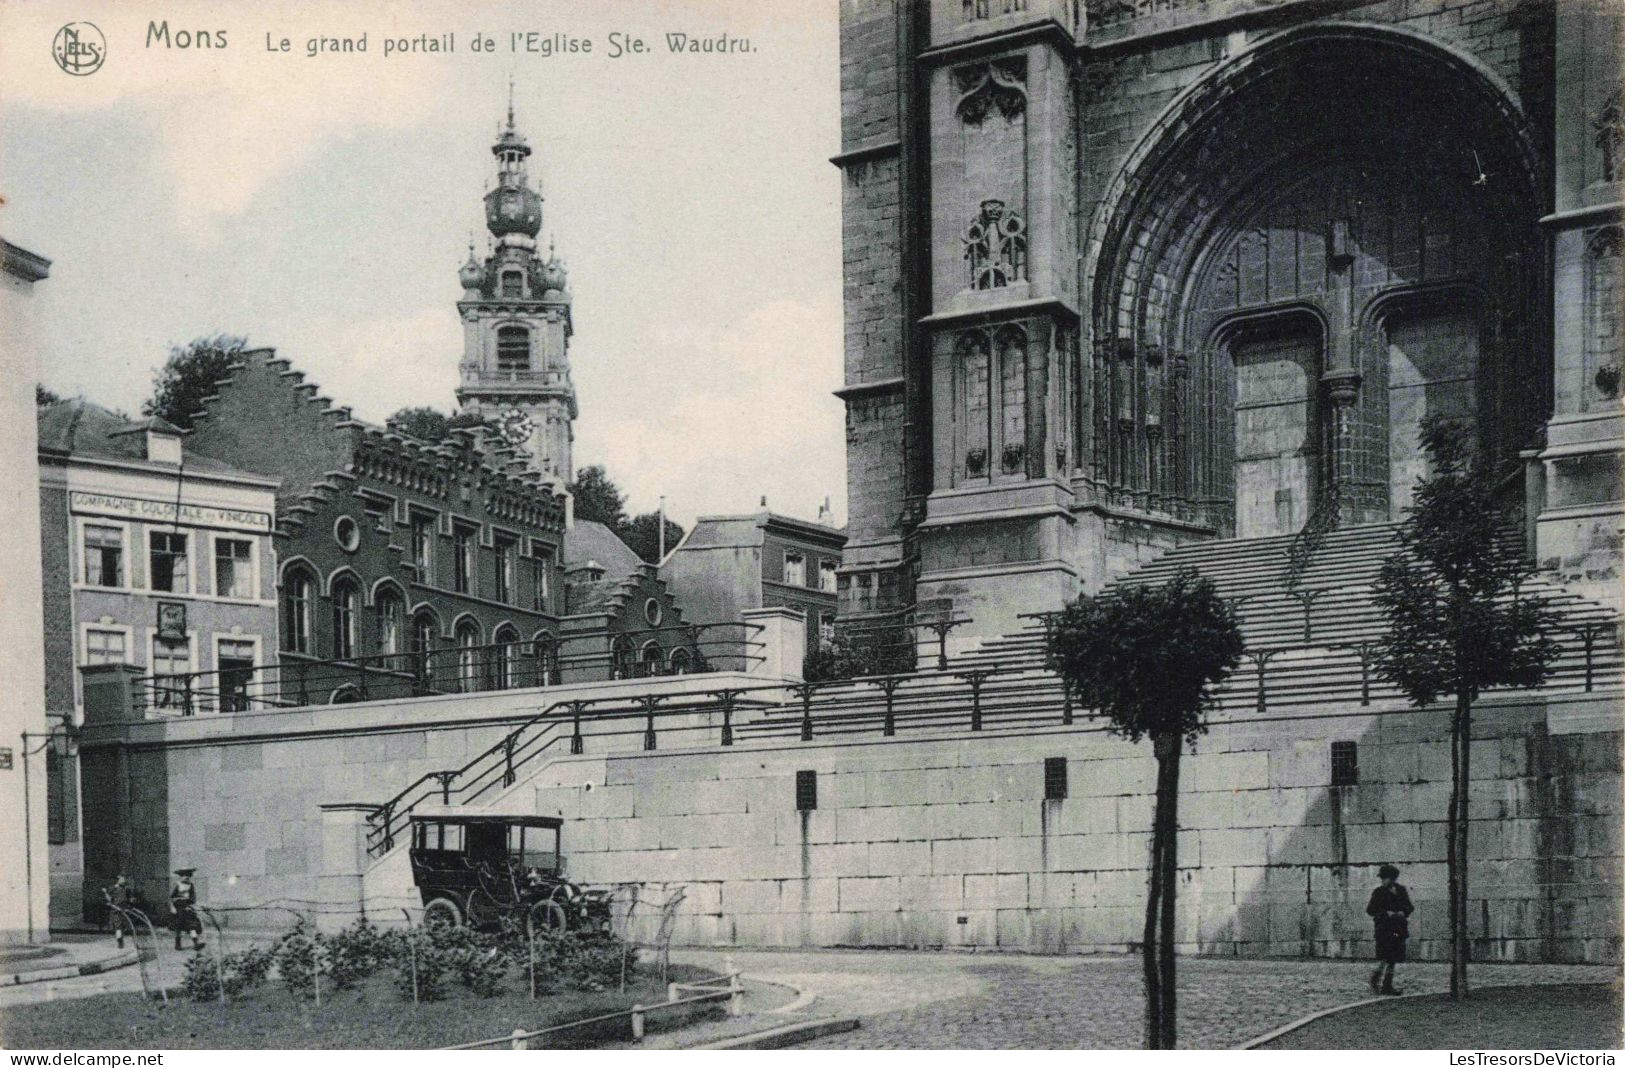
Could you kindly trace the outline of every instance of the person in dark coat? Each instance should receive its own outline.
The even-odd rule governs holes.
[[[121,873],[116,878],[114,884],[103,891],[108,907],[108,921],[115,935],[117,948],[123,949],[128,922],[127,912],[135,907],[133,886],[127,875]],[[132,929],[130,933],[133,939],[135,933]]]
[[[1378,871],[1382,884],[1372,892],[1366,911],[1373,918],[1378,965],[1369,978],[1372,993],[1395,995],[1402,993],[1393,984],[1395,965],[1405,960],[1405,946],[1408,935],[1408,917],[1414,910],[1406,888],[1398,883],[1399,869],[1391,864],[1383,864]]]
[[[203,948],[201,921],[196,911],[197,893],[192,878],[195,868],[176,869],[177,882],[170,892],[169,899],[174,914],[173,927],[175,938],[175,950],[180,951],[183,932],[191,934],[194,950]]]

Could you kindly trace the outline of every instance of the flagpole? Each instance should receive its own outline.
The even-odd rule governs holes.
[[[660,495],[659,499],[658,520],[658,550],[657,563],[662,562],[666,553],[664,495]]]

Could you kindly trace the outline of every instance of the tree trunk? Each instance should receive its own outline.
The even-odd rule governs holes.
[[[1172,1049],[1176,1034],[1174,985],[1173,937],[1175,894],[1174,877],[1177,861],[1176,845],[1179,736],[1155,737],[1153,741],[1158,764],[1147,902],[1144,931],[1143,963],[1147,996],[1146,1046],[1152,1049]]]
[[[1162,1004],[1157,949],[1157,926],[1162,888],[1162,869],[1154,819],[1152,845],[1142,946],[1143,974],[1146,998],[1145,1017],[1145,1043],[1147,1050],[1160,1048]]]
[[[1163,869],[1161,904],[1161,929],[1159,937],[1159,955],[1162,1010],[1162,1049],[1176,1049],[1177,1025],[1176,971],[1175,965],[1177,872],[1178,795],[1180,764],[1180,737],[1174,736],[1167,747],[1168,753],[1163,759],[1167,767],[1166,780],[1158,801],[1163,847],[1161,854]]]
[[[1459,890],[1462,875],[1459,848],[1458,826],[1462,804],[1460,771],[1461,725],[1459,701],[1451,722],[1451,787],[1449,798],[1447,821],[1447,869],[1448,921],[1450,936],[1450,952],[1452,964],[1450,975],[1450,992],[1453,998],[1462,996],[1454,963],[1459,953],[1458,947],[1461,898]]]
[[[1473,694],[1464,687],[1457,699],[1456,722],[1460,738],[1457,746],[1458,764],[1454,775],[1456,792],[1459,798],[1456,810],[1456,824],[1451,829],[1455,842],[1454,854],[1458,873],[1452,889],[1457,896],[1453,912],[1455,927],[1452,933],[1451,988],[1453,997],[1466,998],[1469,993],[1467,966],[1470,958],[1469,917],[1469,852],[1471,759],[1471,703]]]

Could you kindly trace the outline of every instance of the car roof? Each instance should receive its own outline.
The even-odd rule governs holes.
[[[411,818],[413,823],[430,823],[454,825],[500,825],[538,827],[557,829],[562,827],[564,821],[558,817],[538,815],[496,815],[486,814],[476,815],[449,813],[444,814],[433,813],[429,814],[413,814]]]

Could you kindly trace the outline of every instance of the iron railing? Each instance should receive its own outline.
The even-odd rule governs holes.
[[[233,713],[315,705],[539,687],[607,679],[640,678],[746,669],[762,660],[759,624],[734,623],[647,628],[615,638],[607,651],[603,633],[592,634],[342,658],[324,659],[283,651],[279,663],[212,671],[140,676],[135,681],[135,709],[145,716]]]

